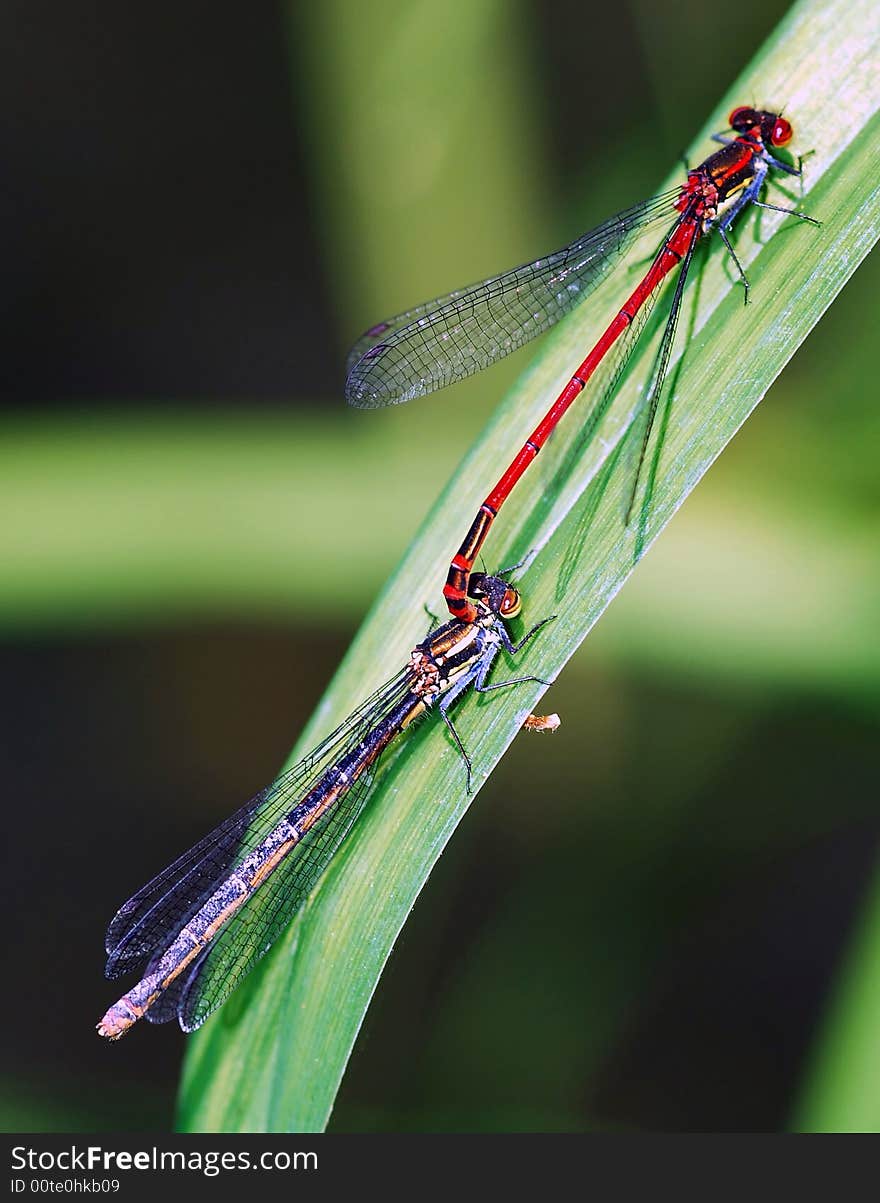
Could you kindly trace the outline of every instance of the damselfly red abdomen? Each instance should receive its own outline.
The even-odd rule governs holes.
[[[595,429],[610,404],[617,375],[631,353],[660,285],[675,268],[680,268],[651,378],[633,417],[638,443],[637,463],[626,500],[627,522],[631,513],[666,374],[688,274],[698,242],[708,231],[716,231],[727,248],[748,296],[748,281],[727,233],[738,214],[751,205],[819,223],[798,210],[765,202],[758,198],[770,169],[798,177],[802,169],[779,160],[771,151],[787,144],[793,136],[792,125],[780,114],[744,106],[730,113],[730,131],[713,137],[724,146],[690,171],[682,187],[630,208],[560,250],[508,272],[427,303],[369,329],[349,355],[346,397],[356,407],[372,407],[405,401],[457,381],[491,364],[552,325],[589,295],[647,227],[675,218],[641,279],[485,499],[451,563],[443,593],[451,615],[472,622],[475,610],[467,592],[474,564],[500,508],[561,419],[616,344],[618,353],[613,381],[589,408],[583,425],[587,436]]]

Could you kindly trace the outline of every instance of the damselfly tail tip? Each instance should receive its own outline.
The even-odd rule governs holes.
[[[95,1027],[99,1035],[111,1041],[115,1041],[121,1038],[133,1025],[139,1017],[130,1010],[122,999],[109,1009]]]

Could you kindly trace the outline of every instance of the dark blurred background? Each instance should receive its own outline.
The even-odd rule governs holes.
[[[19,2],[0,10],[0,236],[3,267],[0,398],[0,635],[3,665],[0,754],[5,796],[3,1041],[0,1119],[5,1130],[169,1129],[184,1037],[171,1028],[139,1030],[117,1047],[98,1042],[92,1025],[118,991],[102,979],[102,932],[114,908],[154,871],[273,776],[368,607],[459,457],[531,351],[442,397],[389,413],[351,414],[340,399],[345,348],[363,326],[410,303],[537,254],[655,189],[720,95],[785,12],[785,0],[742,0],[728,20],[703,4],[376,0],[278,5]],[[876,805],[878,719],[876,393],[862,332],[876,320],[877,264],[862,268],[621,596],[550,696],[566,723],[554,739],[515,743],[439,862],[385,973],[336,1105],[334,1128],[774,1130],[824,1120],[821,1064],[859,977],[880,829]]]

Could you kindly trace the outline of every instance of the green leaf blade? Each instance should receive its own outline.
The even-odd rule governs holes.
[[[690,289],[680,329],[688,332],[687,356],[672,366],[675,383],[644,536],[646,546],[653,541],[755,406],[877,240],[880,229],[880,89],[874,64],[880,60],[880,17],[874,4],[812,3],[798,4],[709,121],[693,151],[694,162],[707,153],[706,137],[742,99],[787,104],[799,148],[810,149],[804,208],[824,222],[818,231],[772,213],[740,222],[736,246],[753,284],[753,303],[744,311],[741,291],[718,247],[710,249],[697,287]],[[398,934],[431,869],[469,804],[460,761],[438,724],[428,721],[407,735],[389,754],[366,812],[309,904],[252,980],[191,1042],[182,1092],[181,1123],[188,1130],[313,1131],[324,1127],[367,1007]],[[527,621],[559,615],[522,658],[520,671],[551,679],[560,671],[634,568],[636,532],[622,526],[617,472],[603,480],[603,470],[623,439],[659,335],[659,326],[631,358],[603,427],[573,461],[569,447],[548,449],[516,491],[495,528],[487,552],[494,567],[538,549],[523,578]],[[437,503],[371,614],[296,751],[301,753],[398,666],[424,632],[423,601],[436,606],[446,564],[481,498],[617,307],[622,291],[619,273],[547,340],[529,371],[507,397]],[[458,710],[457,725],[482,781],[510,743],[544,688],[525,686],[485,698],[468,697]],[[578,420],[576,409],[566,420],[570,442]]]

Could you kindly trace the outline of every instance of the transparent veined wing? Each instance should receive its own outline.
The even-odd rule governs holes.
[[[321,744],[151,880],[121,907],[108,927],[106,943],[108,958],[105,974],[112,979],[137,968],[147,960],[159,957],[229,874],[263,843],[266,837],[320,779],[330,766],[356,747],[366,734],[407,694],[412,677],[407,667],[374,693],[334,731]]]
[[[373,408],[403,402],[453,383],[492,364],[550,327],[588,296],[638,236],[656,222],[669,221],[677,189],[630,208],[549,255],[418,306],[369,329],[351,350],[347,363],[346,400],[357,408]]]
[[[288,856],[263,883],[253,898],[233,916],[188,973],[176,1005],[150,1009],[147,1019],[157,1022],[177,1016],[182,1030],[194,1031],[220,1006],[267,952],[308,897],[361,812],[369,794],[373,773],[368,771],[362,774],[315,826],[308,831]]]

